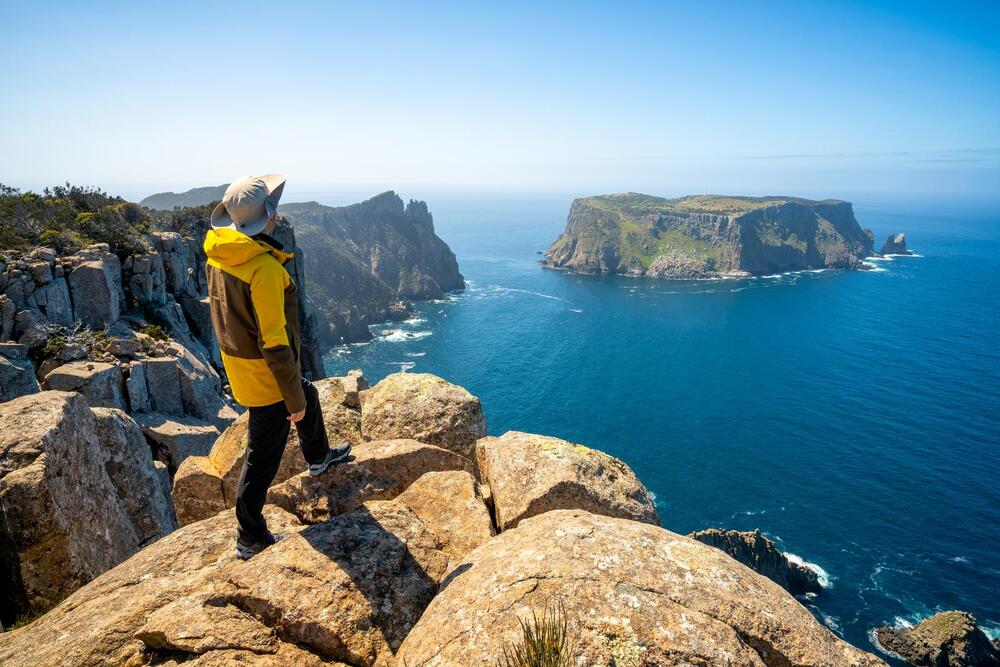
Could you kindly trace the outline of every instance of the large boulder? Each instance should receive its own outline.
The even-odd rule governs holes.
[[[264,507],[269,527],[283,539],[246,563],[232,556],[234,518],[232,510],[181,528],[71,595],[66,601],[26,627],[0,635],[0,661],[5,667],[163,664],[206,665],[339,665],[338,660],[354,666],[390,665],[396,650],[437,592],[451,561],[490,537],[481,527],[486,507],[467,497],[450,508],[437,503],[443,488],[470,492],[476,484],[470,474],[462,471],[417,484],[393,501],[373,503],[309,527],[277,508]]]
[[[169,346],[177,364],[180,387],[180,395],[184,413],[212,423],[221,431],[228,427],[239,416],[223,392],[221,378],[204,357],[178,341],[172,341]]]
[[[828,667],[883,664],[880,660],[838,639],[782,588],[711,547],[648,524],[596,515],[578,510],[557,510],[526,520],[475,550],[442,582],[441,589],[397,652],[397,664],[418,667],[426,665],[496,665],[506,648],[521,639],[521,620],[557,601],[563,605],[577,648],[576,665],[823,665]]]
[[[7,341],[11,339],[14,333],[15,319],[17,308],[14,302],[5,294],[0,294],[0,341]],[[0,278],[2,278],[2,272],[0,272]]]
[[[226,429],[213,445],[210,453],[204,457],[192,457],[180,464],[175,477],[173,495],[179,521],[181,525],[206,518],[224,509],[234,506],[239,476],[245,459],[249,413],[244,413]],[[360,416],[358,410],[348,407],[352,395],[344,389],[344,383],[350,378],[330,378],[314,383],[318,391],[328,437],[333,444],[346,440],[356,446],[361,445]],[[304,471],[307,467],[299,445],[296,429],[292,428],[279,467],[272,485],[278,484]]]
[[[430,374],[398,373],[387,376],[372,388],[361,393],[362,413],[362,435],[367,440],[411,438],[447,449],[471,460],[474,455],[475,442],[486,435],[486,425],[479,399],[463,388]]]
[[[177,529],[177,522],[170,494],[170,486],[154,464],[150,449],[138,424],[121,410],[105,408],[93,408],[97,436],[102,445],[105,469],[134,526],[139,544],[143,546]]]
[[[188,456],[206,456],[220,435],[215,425],[194,418],[156,413],[137,413],[132,415],[142,429],[144,435],[152,447],[157,459],[166,464],[173,473]]]
[[[791,560],[775,546],[773,542],[763,535],[759,529],[749,532],[721,529],[708,529],[688,534],[691,538],[720,549],[735,559],[778,584],[794,595],[801,595],[807,593],[818,593],[822,589],[817,572],[797,562]]]
[[[146,474],[136,470],[147,463],[137,460],[138,452],[125,453],[139,445],[134,441],[122,441],[99,426],[85,399],[77,393],[48,391],[15,399],[0,406],[0,565],[0,569],[10,578],[3,588],[3,615],[46,610],[86,582],[130,556],[145,538],[150,539],[157,527],[141,518],[149,513],[141,507],[153,492],[147,487],[126,488]]]
[[[120,314],[119,294],[116,279],[120,281],[120,270],[116,273],[110,263],[102,258],[82,262],[69,273],[68,280],[73,306],[74,320],[80,320],[93,329],[100,329],[117,321]]]
[[[392,499],[426,473],[451,470],[463,470],[471,473],[472,467],[468,460],[448,450],[412,440],[399,439],[366,443],[354,451],[353,460],[335,465],[322,475],[313,477],[304,472],[270,488],[268,501],[292,513],[306,523],[317,523],[337,515],[354,511],[367,501]]]
[[[1000,640],[991,640],[978,625],[975,617],[968,613],[959,611],[944,611],[931,617],[910,628],[881,627],[875,630],[875,635],[881,647],[900,656],[912,665],[932,667],[1000,667]]]
[[[232,555],[235,518],[231,512],[171,533],[77,591],[48,613],[26,626],[0,635],[0,663],[8,667],[33,667],[39,665],[59,665],[67,667],[84,667],[94,665],[119,666],[145,664],[160,656],[158,648],[169,642],[169,632],[153,618],[154,612],[184,598],[195,604],[195,595],[225,582],[228,571],[240,565]],[[178,650],[180,657],[210,657],[223,651],[252,651],[260,646],[256,638],[248,637],[225,645],[218,650],[204,645],[204,652]],[[271,529],[284,533],[300,529],[298,522],[283,512],[267,511]],[[164,638],[155,649],[146,647],[138,637],[140,632],[149,639],[162,629]],[[193,625],[187,629],[192,635],[200,631],[225,636],[225,627],[198,628]],[[224,608],[233,606],[224,597],[215,599],[215,606]],[[174,605],[173,612],[179,616],[182,610]]]
[[[120,369],[117,365],[101,362],[81,360],[60,365],[45,375],[43,384],[46,389],[62,391],[75,391],[81,393],[92,407],[103,407],[125,409],[124,380]]]
[[[73,320],[72,304],[68,285],[64,277],[60,277],[36,289],[34,294],[36,302],[43,311],[48,322],[68,328],[73,325]]]
[[[499,530],[514,528],[523,519],[557,509],[581,509],[597,514],[634,520],[659,525],[659,519],[651,496],[635,474],[625,463],[602,452],[556,438],[519,432],[508,432],[502,436],[485,438],[476,443],[476,458],[481,480],[490,487]]]
[[[167,414],[179,415],[183,414],[183,402],[181,394],[180,373],[177,361],[174,357],[154,357],[142,361],[148,397],[151,411]]]
[[[425,473],[390,502],[408,507],[438,539],[439,547],[449,558],[449,571],[469,553],[491,539],[495,533],[491,517],[478,483],[470,473],[459,470]],[[384,500],[367,503],[369,507],[374,507]]]
[[[39,392],[39,387],[32,363],[29,361],[27,347],[18,343],[0,342],[0,402],[9,401],[16,397]]]

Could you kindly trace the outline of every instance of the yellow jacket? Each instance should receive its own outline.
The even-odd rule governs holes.
[[[282,251],[279,243],[262,234],[252,238],[233,229],[223,228],[208,231],[203,247],[208,257],[206,270],[212,322],[220,348],[222,359],[235,399],[246,407],[260,407],[283,401],[291,414],[306,408],[299,365],[301,336],[299,327],[296,285],[282,265],[294,256]]]

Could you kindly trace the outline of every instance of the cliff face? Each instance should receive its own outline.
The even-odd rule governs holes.
[[[816,201],[783,197],[750,198],[746,197],[696,196],[671,199],[630,193],[577,199],[573,202],[565,230],[548,249],[543,265],[582,273],[617,274],[670,278],[697,278],[759,275],[814,268],[861,268],[861,260],[872,253],[873,235],[858,225],[850,203],[833,200]]]
[[[464,288],[464,282],[453,253],[434,231],[432,217],[425,202],[412,201],[405,205],[400,197],[393,192],[386,192],[364,202],[344,207],[327,207],[314,202],[282,205],[279,210],[293,225],[309,273],[312,299],[330,326],[322,338],[328,344],[369,340],[368,324],[405,317],[407,309],[406,301],[441,298],[446,292]]]

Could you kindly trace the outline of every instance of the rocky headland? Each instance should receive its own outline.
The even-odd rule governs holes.
[[[447,292],[464,289],[464,281],[454,255],[446,243],[436,235],[432,216],[425,202],[412,200],[406,204],[395,192],[389,191],[357,204],[340,207],[325,206],[315,202],[281,204],[279,211],[293,226],[311,282],[309,295],[318,310],[320,339],[323,346],[372,340],[369,325],[408,318],[412,301],[444,298]],[[190,206],[207,206],[220,200],[227,186],[196,188],[183,193],[159,193],[142,200],[141,205],[169,211]]]
[[[881,255],[913,255],[912,251],[908,250],[906,242],[905,234],[901,233],[890,233],[887,237],[883,244],[881,251]]]
[[[873,233],[860,227],[849,202],[834,200],[815,201],[790,197],[746,197],[703,195],[669,199],[634,193],[579,198],[572,203],[564,232],[551,244],[542,261],[543,266],[588,274],[613,274],[667,278],[743,277],[820,268],[865,269],[862,260],[873,252]]]
[[[945,611],[937,614],[910,628],[884,627],[876,629],[874,634],[882,648],[899,656],[910,664],[922,667],[1000,667],[1000,640],[991,640],[981,629],[972,615],[962,611]]]
[[[789,559],[787,555],[777,549],[776,545],[758,530],[745,532],[723,529],[709,529],[690,533],[689,537],[723,550],[733,558],[780,585],[794,595],[803,595],[807,593],[819,593],[822,589],[817,572]]]
[[[464,281],[453,252],[435,233],[432,217],[425,202],[412,200],[406,204],[391,190],[360,203],[343,207],[328,207],[315,202],[282,204],[278,209],[294,226],[299,243],[306,248],[305,261],[311,280],[311,296],[330,327],[324,339],[328,344],[371,340],[368,325],[407,317],[410,301],[443,298],[446,293],[464,288]]]
[[[627,464],[591,448],[549,437],[515,432],[489,438],[480,401],[466,390],[429,374],[395,374],[369,388],[361,373],[318,382],[331,435],[356,442],[354,458],[315,478],[301,471],[293,434],[282,473],[270,490],[267,517],[282,540],[246,563],[234,558],[231,472],[242,454],[245,425],[235,421],[204,457],[187,457],[176,474],[171,497],[182,526],[173,531],[160,512],[168,503],[158,482],[137,482],[153,463],[133,455],[128,466],[109,466],[127,446],[121,437],[83,434],[74,425],[105,421],[78,394],[49,391],[0,405],[5,420],[34,417],[27,444],[2,446],[0,490],[6,532],[2,547],[33,611],[49,611],[22,627],[0,634],[0,663],[11,666],[82,665],[497,665],[508,648],[523,640],[521,624],[536,611],[558,603],[573,641],[566,665],[880,665],[882,661],[840,640],[783,588],[717,549],[663,528],[650,495]],[[14,543],[50,497],[63,504],[72,488],[75,502],[104,510],[74,515],[69,505],[51,510],[48,533]],[[112,490],[127,478],[133,502],[111,503]],[[43,598],[36,582],[52,580],[61,586]],[[37,489],[37,504],[7,501],[28,495]],[[49,570],[32,567],[47,553]],[[56,457],[73,457],[74,464],[57,466]],[[112,413],[113,418],[127,425],[128,415]]]
[[[218,186],[196,187],[180,193],[168,192],[157,193],[146,197],[138,202],[140,206],[153,210],[168,211],[203,206],[220,201],[224,194],[229,184],[223,184]]]

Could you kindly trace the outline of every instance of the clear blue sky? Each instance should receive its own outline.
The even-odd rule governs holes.
[[[840,196],[857,192],[928,193],[957,196],[996,193],[1000,185],[1000,10],[997,3],[815,2],[761,3],[419,3],[23,2],[2,0],[0,56],[0,182],[32,188],[64,181],[97,185],[135,197],[154,191],[221,183],[251,172],[277,171],[290,176],[290,192],[334,188],[533,189],[592,193],[609,191],[779,193]]]

